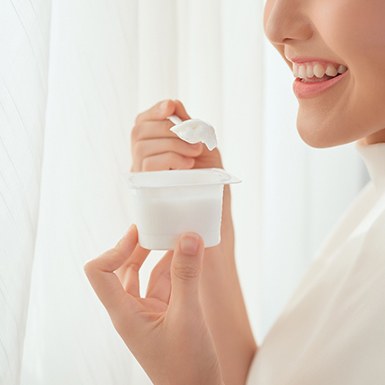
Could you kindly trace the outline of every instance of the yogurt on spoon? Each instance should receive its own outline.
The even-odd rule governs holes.
[[[196,119],[190,119],[183,122],[177,115],[173,115],[167,118],[175,125],[169,130],[176,134],[179,138],[189,143],[193,144],[201,142],[205,144],[210,151],[217,147],[217,140],[214,128],[210,125],[202,120]]]

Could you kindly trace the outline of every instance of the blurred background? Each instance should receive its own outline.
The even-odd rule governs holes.
[[[40,0],[2,0],[0,6],[0,385],[104,385],[151,384],[115,332],[105,312],[86,280],[82,267],[84,263],[114,245],[129,226],[130,209],[123,175],[131,169],[130,132],[136,115],[163,98],[178,98],[184,102],[191,116],[210,122],[216,129],[226,169],[244,181],[232,187],[238,269],[253,329],[260,344],[287,301],[333,225],[366,181],[367,176],[353,145],[321,150],[309,148],[298,136],[295,123],[297,102],[291,90],[293,79],[292,72],[264,38],[262,24],[263,0]],[[154,253],[144,267],[141,277],[145,280],[160,254]]]

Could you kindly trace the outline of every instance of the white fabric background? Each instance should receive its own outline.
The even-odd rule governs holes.
[[[226,169],[244,181],[233,188],[233,206],[237,240],[237,262],[248,308],[257,337],[261,340],[289,296],[327,231],[358,191],[365,178],[361,163],[351,146],[327,150],[309,149],[298,137],[295,127],[296,102],[291,90],[292,76],[279,57],[264,41],[261,22],[263,1],[194,0],[1,0],[0,6],[0,385],[91,385],[150,384],[144,374],[113,330],[109,320],[86,281],[82,268],[84,262],[112,246],[130,225],[126,186],[120,175],[130,169],[130,130],[136,114],[161,99],[178,97],[185,103],[191,115],[209,121],[216,127]],[[144,268],[144,280],[159,255],[154,254]]]

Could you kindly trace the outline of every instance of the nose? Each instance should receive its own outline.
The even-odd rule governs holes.
[[[265,34],[272,44],[280,45],[297,40],[308,40],[313,34],[313,27],[307,15],[306,4],[310,0],[267,0],[265,7],[264,18],[264,24]]]

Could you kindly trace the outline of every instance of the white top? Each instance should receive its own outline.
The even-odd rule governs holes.
[[[262,344],[251,366],[247,385],[376,385],[385,384],[385,143],[366,145],[357,142],[356,147],[363,158],[371,177],[371,182],[365,187],[329,237],[292,298]]]

